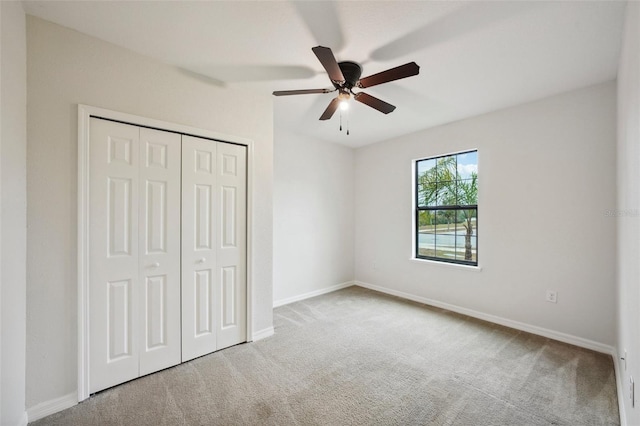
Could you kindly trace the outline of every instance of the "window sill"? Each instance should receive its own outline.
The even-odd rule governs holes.
[[[456,263],[442,262],[413,257],[409,259],[416,262],[429,264],[444,267],[462,269],[470,271],[477,272],[483,271],[481,266],[475,266],[459,264]]]

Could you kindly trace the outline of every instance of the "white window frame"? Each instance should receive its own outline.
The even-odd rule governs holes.
[[[477,272],[481,272],[483,268],[478,257],[478,265],[472,265],[435,260],[417,257],[417,200],[417,163],[422,160],[460,154],[475,151],[478,157],[478,163],[480,163],[480,150],[476,147],[447,153],[431,154],[412,159],[411,162],[410,184],[411,196],[411,248],[409,260],[425,265],[433,265],[447,268],[451,268]],[[478,199],[477,206],[481,206],[481,184],[479,179],[478,184]]]

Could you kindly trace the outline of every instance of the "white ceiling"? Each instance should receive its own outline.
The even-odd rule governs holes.
[[[275,125],[288,131],[356,147],[616,78],[625,3],[608,1],[578,2],[525,2],[339,1],[335,2],[159,1],[25,1],[23,6],[28,13],[208,77],[209,84],[246,88],[267,93],[277,90],[328,88],[332,85],[310,48],[319,45],[331,47],[338,61],[349,60],[362,64],[364,77],[411,61],[420,64],[420,75],[363,90],[398,107],[392,114],[385,115],[354,101],[349,113],[350,136],[339,130],[339,113],[327,122],[317,120],[335,94],[274,97]]]

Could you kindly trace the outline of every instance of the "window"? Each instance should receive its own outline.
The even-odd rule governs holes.
[[[415,164],[415,195],[416,199],[415,222],[415,258],[478,266],[478,205],[477,201],[478,183],[477,150],[418,160]]]

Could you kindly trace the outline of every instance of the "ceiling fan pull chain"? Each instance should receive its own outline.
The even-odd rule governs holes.
[[[340,131],[342,131],[342,112],[340,112]]]
[[[347,135],[351,134],[349,132],[349,121],[350,123],[349,117],[349,113],[347,110],[347,128],[346,133]]]

